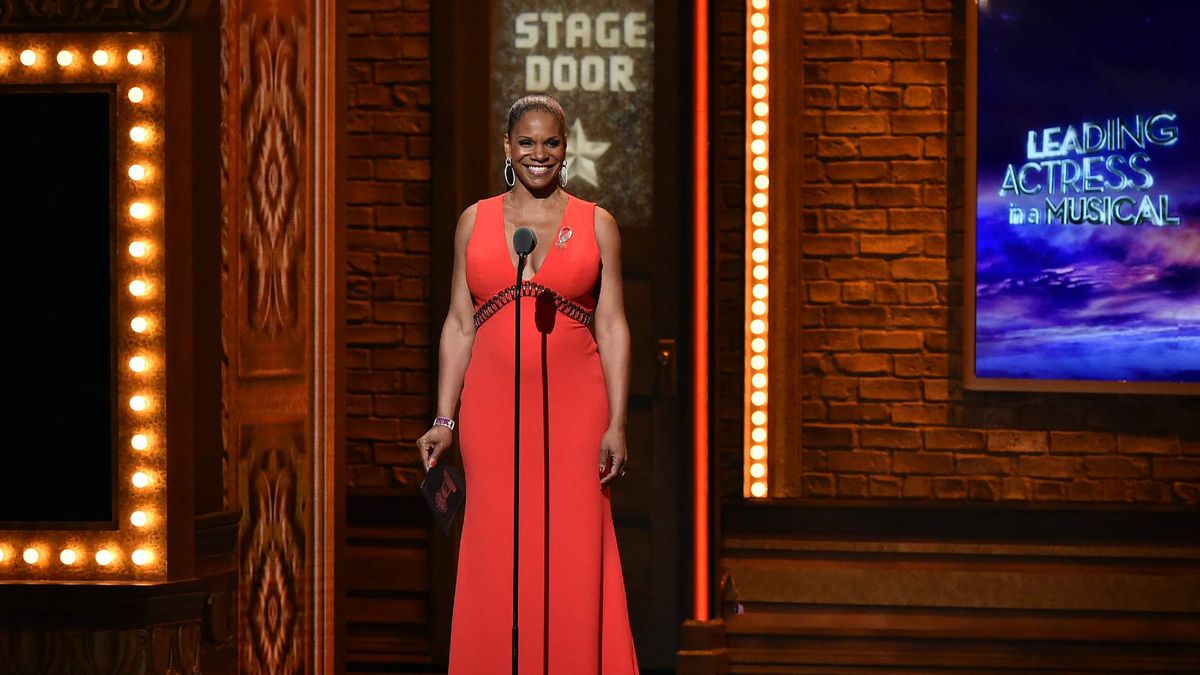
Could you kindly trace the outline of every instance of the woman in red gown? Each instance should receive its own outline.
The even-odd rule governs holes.
[[[517,101],[510,110],[504,144],[511,190],[468,207],[458,221],[450,308],[441,336],[437,423],[416,443],[428,470],[451,442],[448,422],[461,396],[458,426],[467,490],[452,623],[449,673],[490,674],[509,672],[512,658],[513,428],[515,303],[522,303],[519,531],[519,672],[523,675],[625,674],[638,672],[610,503],[612,482],[624,473],[630,339],[624,312],[618,227],[608,211],[565,193],[566,126],[561,106],[547,95],[529,95]],[[518,227],[533,228],[538,242],[527,262],[519,295],[514,292],[518,257],[510,244]]]

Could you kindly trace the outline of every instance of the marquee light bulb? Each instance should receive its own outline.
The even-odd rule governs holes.
[[[754,31],[752,37],[753,42],[757,45],[764,45],[767,41],[768,36],[765,30],[760,29]]]
[[[761,482],[754,482],[751,487],[751,492],[754,497],[764,497],[766,494],[766,487],[765,483]]]
[[[751,93],[754,98],[759,99],[765,98],[767,94],[767,87],[763,84],[759,83],[755,84],[751,87]]]
[[[144,372],[147,368],[147,359],[143,356],[135,356],[130,359],[129,363],[129,367],[131,371],[138,373]]]
[[[145,294],[147,290],[147,285],[145,281],[139,279],[131,282],[128,287],[130,294],[136,297],[139,297]]]
[[[131,514],[130,519],[131,523],[136,527],[144,527],[147,523],[148,519],[146,513],[142,511],[136,511]]]
[[[757,263],[761,263],[766,261],[767,257],[767,250],[762,247],[756,247],[752,252],[752,259]]]
[[[4,561],[6,557],[6,553],[4,548],[0,546],[0,562]]]
[[[754,338],[751,342],[751,347],[754,352],[762,353],[766,348],[766,339],[759,337],[761,338]]]
[[[758,66],[753,69],[753,76],[756,81],[762,82],[767,80],[769,73],[768,69],[764,66]]]
[[[140,471],[133,474],[131,478],[131,482],[135,487],[140,489],[149,486],[149,476],[145,473]]]
[[[762,406],[766,404],[767,400],[767,396],[765,392],[761,391],[756,391],[751,394],[751,401],[753,405],[758,406]]]
[[[57,54],[57,62],[60,66],[65,67],[70,66],[74,60],[73,54],[67,50],[60,50]]]
[[[768,275],[768,270],[766,266],[761,264],[759,265],[755,265],[753,269],[753,275],[756,280],[765,280]]]
[[[96,50],[92,55],[93,63],[98,66],[103,67],[109,63],[109,54],[103,50]]]
[[[760,445],[753,445],[750,449],[750,458],[756,461],[761,461],[765,457],[766,453],[765,448]]]
[[[136,412],[142,412],[147,408],[148,402],[147,397],[140,395],[136,395],[131,398],[129,404],[131,409]]]
[[[765,429],[761,427],[756,427],[758,428],[753,429],[751,435],[753,441],[757,443],[761,443],[765,441],[767,435]]]
[[[757,300],[752,303],[752,313],[756,315],[762,315],[766,313],[767,309],[766,303],[760,300]]]
[[[107,566],[113,562],[114,556],[112,552],[106,549],[102,549],[96,552],[95,559],[100,566]]]
[[[765,212],[761,211],[755,211],[751,216],[751,221],[754,226],[761,227],[767,224],[767,216]]]
[[[769,107],[767,103],[763,101],[760,101],[754,104],[753,109],[754,114],[759,117],[766,117],[769,111]]]
[[[77,555],[75,551],[71,549],[64,549],[60,554],[60,561],[65,565],[73,565],[77,559]]]
[[[753,159],[752,165],[755,171],[762,172],[766,170],[768,165],[767,158],[760,156]]]
[[[141,126],[135,126],[130,129],[129,133],[131,140],[137,143],[145,142],[148,134],[146,129]]]
[[[139,549],[134,551],[131,557],[135,565],[144,566],[152,562],[153,556],[150,551],[143,549]]]
[[[763,426],[766,422],[766,413],[760,410],[754,412],[751,417],[752,423],[758,426]]]
[[[148,246],[146,242],[139,240],[130,243],[128,250],[131,256],[137,258],[141,258],[146,254]]]
[[[765,153],[766,149],[766,144],[764,140],[760,139],[756,139],[751,142],[751,152],[756,155],[761,155]],[[765,123],[760,127],[755,126],[755,129],[761,129],[756,131],[752,129],[757,135],[761,135],[765,130]],[[755,122],[754,125],[758,125],[763,124],[760,122]]]
[[[129,208],[129,212],[132,217],[136,219],[144,219],[150,215],[150,206],[142,202],[133,202]]]
[[[760,319],[756,319],[750,322],[750,329],[752,333],[758,335],[762,334],[765,330],[765,322]]]
[[[753,296],[758,299],[765,299],[768,294],[768,286],[762,283],[753,285],[752,292]]]
[[[765,193],[759,192],[753,195],[752,200],[752,204],[757,208],[761,209],[766,207],[768,202],[768,197]]]
[[[764,356],[760,355],[756,355],[751,358],[751,365],[752,369],[757,370],[762,370],[766,364],[766,360]]]
[[[25,562],[30,565],[36,564],[39,560],[40,556],[37,550],[33,548],[28,548],[24,550],[22,557]]]
[[[127,57],[128,63],[132,65],[140,65],[144,59],[144,55],[142,51],[137,49],[128,50]]]
[[[754,182],[755,186],[758,190],[766,190],[769,186],[769,178],[764,174],[756,177]]]
[[[754,231],[752,236],[754,243],[761,245],[766,244],[769,236],[766,228],[759,228]]]
[[[131,179],[135,181],[141,181],[145,176],[146,172],[144,167],[139,164],[132,164],[128,170],[128,174]]]
[[[131,439],[131,445],[135,450],[142,451],[147,450],[149,442],[147,436],[143,434],[136,434]]]
[[[128,97],[131,102],[136,103],[140,103],[144,98],[145,93],[142,88],[136,86],[128,89]]]
[[[766,16],[759,12],[756,12],[751,15],[750,20],[751,25],[756,28],[760,28],[764,26],[766,22]]]
[[[37,60],[37,55],[33,50],[25,49],[20,54],[20,62],[27,67],[35,64]]]
[[[754,478],[762,478],[765,474],[765,467],[763,464],[756,462],[751,465],[750,470],[751,476]]]
[[[762,373],[757,373],[752,376],[751,381],[753,387],[761,389],[765,387],[767,383],[767,376]]]
[[[139,316],[132,319],[130,323],[131,329],[136,333],[144,333],[148,327],[148,320],[143,317]]]

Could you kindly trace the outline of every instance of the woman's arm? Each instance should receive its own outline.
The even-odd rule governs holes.
[[[595,210],[595,231],[601,257],[601,289],[594,316],[595,334],[609,397],[610,423],[601,443],[600,456],[601,486],[606,485],[621,474],[627,458],[625,434],[629,385],[630,359],[630,334],[624,308],[621,263],[621,247],[618,226],[611,214],[597,206]],[[612,461],[611,469],[607,466],[609,457]]]
[[[440,337],[440,356],[436,415],[449,418],[454,417],[462,388],[465,374],[471,355],[475,334],[473,322],[474,306],[466,281],[466,249],[474,224],[477,207],[473,204],[461,214],[456,227],[450,306]],[[452,432],[444,426],[434,425],[416,443],[427,471],[435,465],[439,455],[451,445]]]

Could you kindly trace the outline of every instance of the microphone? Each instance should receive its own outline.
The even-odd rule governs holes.
[[[537,241],[534,231],[528,227],[520,227],[514,233],[513,237],[514,251],[521,257],[527,256],[535,249]]]

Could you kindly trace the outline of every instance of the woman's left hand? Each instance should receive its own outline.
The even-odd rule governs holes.
[[[627,460],[627,449],[624,429],[609,428],[602,437],[600,450],[599,469],[601,476],[600,484],[602,488],[606,486],[616,478],[624,474],[624,466]]]

